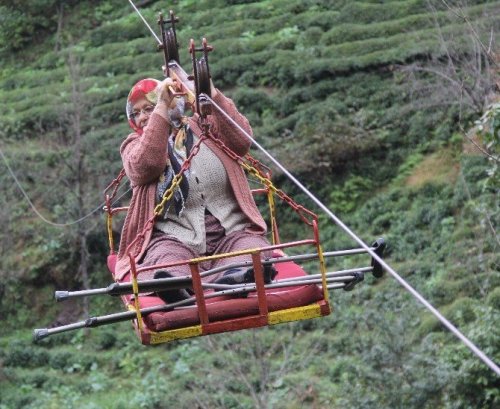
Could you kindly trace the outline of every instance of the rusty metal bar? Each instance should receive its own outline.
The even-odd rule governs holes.
[[[193,288],[195,293],[196,303],[198,307],[199,318],[202,325],[208,323],[209,321],[202,284],[198,264],[190,264],[190,267],[192,276],[192,280]]]
[[[260,257],[260,252],[255,252],[257,253],[252,254],[252,259],[253,263],[255,284],[257,292],[259,309],[260,315],[267,316],[268,312],[268,308],[265,290],[264,275],[263,266]]]

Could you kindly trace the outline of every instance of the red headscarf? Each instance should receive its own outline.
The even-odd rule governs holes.
[[[153,104],[157,103],[158,96],[156,90],[157,87],[161,82],[155,79],[147,78],[139,81],[133,86],[129,93],[127,98],[126,111],[128,122],[131,128],[136,132],[141,135],[143,130],[136,125],[135,120],[133,116],[133,106],[135,102],[142,98],[146,99]]]

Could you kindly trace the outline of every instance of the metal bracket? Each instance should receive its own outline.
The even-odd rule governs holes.
[[[172,10],[170,10],[170,16],[168,20],[164,20],[162,13],[159,13],[158,23],[160,27],[162,42],[163,43],[158,45],[158,50],[163,50],[165,63],[164,68],[164,75],[169,78],[169,62],[173,60],[179,62],[179,56],[178,49],[179,45],[177,41],[177,37],[175,28],[175,24],[180,21],[174,14]],[[167,29],[166,25],[171,25]]]
[[[190,45],[189,50],[192,57],[193,73],[193,77],[195,85],[196,101],[196,110],[202,118],[211,113],[211,103],[204,97],[200,94],[204,94],[210,97],[211,95],[211,88],[210,73],[208,59],[208,53],[213,51],[213,47],[208,44],[206,38],[203,38],[202,43],[202,47],[196,48],[193,39],[190,40]],[[196,58],[196,52],[203,52],[203,56],[198,60]]]
[[[351,291],[358,283],[363,281],[364,279],[364,273],[362,272],[353,272],[354,276],[352,280],[345,283],[345,286],[343,287],[344,291]]]
[[[381,258],[386,247],[386,243],[384,239],[383,238],[379,238],[371,245],[374,249],[375,254],[377,254]],[[381,264],[376,260],[372,257],[371,264],[373,268],[372,272],[374,277],[379,278],[383,277],[383,268]]]

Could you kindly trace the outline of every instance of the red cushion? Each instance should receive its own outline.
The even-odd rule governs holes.
[[[211,322],[259,314],[257,292],[252,292],[245,298],[230,297],[226,296],[206,299],[207,314],[210,322]],[[307,305],[323,299],[323,293],[317,285],[312,284],[286,287],[266,290],[266,296],[269,312],[273,311]],[[195,307],[165,312],[155,312],[144,317],[145,324],[151,331],[159,331],[184,327],[199,324],[198,309]],[[276,277],[277,280],[288,278],[306,276],[305,271],[298,265],[292,262],[275,263],[278,273]],[[150,295],[139,297],[139,303],[142,308],[165,304],[159,297]],[[126,296],[123,301],[130,302],[131,296]],[[123,281],[129,281],[128,274]]]
[[[109,254],[107,258],[107,265],[108,269],[114,277],[116,264],[117,260],[117,255],[115,254]]]

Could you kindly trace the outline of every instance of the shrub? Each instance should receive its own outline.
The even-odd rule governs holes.
[[[236,90],[231,96],[235,103],[238,108],[243,112],[253,112],[257,114],[257,115],[261,115],[263,112],[271,107],[271,103],[270,98],[262,89],[242,87]]]
[[[23,342],[16,342],[8,348],[4,353],[4,359],[3,366],[18,367],[34,368],[45,365],[50,361],[50,354],[44,350],[29,345]]]
[[[117,341],[117,337],[116,336],[115,331],[107,330],[109,331],[103,330],[101,331],[100,331],[95,342],[96,342],[97,348],[101,350],[106,350],[111,348],[115,345]]]
[[[64,369],[68,367],[69,367],[72,362],[73,358],[73,354],[70,352],[63,351],[59,352],[56,352],[52,354],[51,355],[49,363],[50,367],[54,369]]]
[[[488,305],[499,311],[500,311],[500,287],[496,287],[498,288],[494,288],[488,295],[486,301]]]

